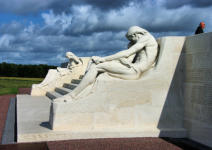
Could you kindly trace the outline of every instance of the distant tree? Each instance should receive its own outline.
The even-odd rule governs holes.
[[[15,64],[3,62],[4,63],[0,63],[0,76],[13,77],[30,77],[41,78],[45,77],[49,69],[54,69],[58,66],[51,66],[42,64],[38,65],[29,65]]]

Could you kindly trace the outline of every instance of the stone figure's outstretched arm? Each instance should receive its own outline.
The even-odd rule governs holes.
[[[136,44],[130,47],[129,49],[121,51],[113,55],[108,56],[104,57],[103,58],[104,61],[109,61],[121,58],[125,58],[130,56],[141,50],[142,50],[145,45],[144,43],[136,43]]]

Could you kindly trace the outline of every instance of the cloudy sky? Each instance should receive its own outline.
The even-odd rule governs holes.
[[[128,42],[125,37],[128,28],[133,25],[137,25],[146,29],[152,33],[157,38],[162,36],[177,35],[184,35],[188,36],[193,34],[200,21],[204,21],[206,25],[205,33],[212,31],[212,0],[0,0],[0,63],[5,62],[21,64],[41,64],[58,65],[65,60],[65,52],[70,51],[74,52],[77,56],[103,56],[112,54],[120,50],[125,49]]]

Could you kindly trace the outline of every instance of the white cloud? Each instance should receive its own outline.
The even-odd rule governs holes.
[[[212,18],[209,12],[210,12],[212,7],[198,8],[194,8],[188,5],[184,5],[174,9],[166,9],[163,5],[164,0],[160,0],[155,3],[146,0],[143,4],[132,2],[128,5],[124,5],[118,9],[110,9],[107,11],[103,11],[93,5],[85,4],[87,5],[73,5],[69,7],[70,12],[66,12],[56,13],[52,10],[41,14],[43,21],[43,25],[39,25],[32,22],[28,25],[23,25],[17,22],[8,23],[0,26],[0,55],[6,51],[11,53],[15,52],[17,54],[9,56],[14,62],[23,63],[38,63],[59,64],[65,60],[65,52],[70,50],[79,56],[88,56],[97,55],[102,56],[112,54],[125,48],[128,42],[125,37],[128,28],[132,25],[138,25],[150,31],[157,37],[169,35],[188,35],[193,33],[200,21],[205,21],[206,25],[206,31],[212,30]]]
[[[66,29],[71,23],[72,21],[72,17],[71,15],[67,15],[63,12],[62,14],[55,15],[52,10],[50,11],[48,12],[50,13],[44,13],[43,12],[42,17],[44,20],[45,25],[48,26],[61,25],[62,27],[62,29]]]
[[[14,36],[6,34],[4,34],[4,35],[0,37],[0,47],[3,48],[7,48],[11,46],[11,42],[13,42],[15,38]]]

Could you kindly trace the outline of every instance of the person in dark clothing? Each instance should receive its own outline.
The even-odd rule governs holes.
[[[203,29],[205,28],[205,23],[204,22],[200,22],[200,24],[197,28],[195,32],[195,34],[199,34],[204,33]]]

